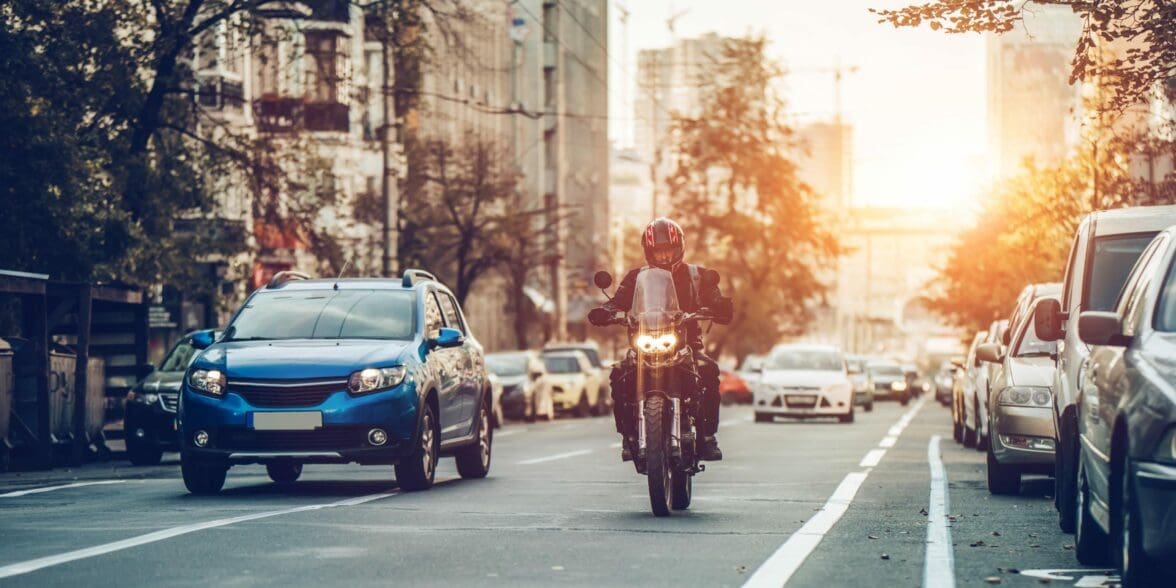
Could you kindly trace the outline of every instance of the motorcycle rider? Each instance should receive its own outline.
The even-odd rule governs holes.
[[[701,266],[683,263],[684,251],[684,235],[680,226],[671,219],[660,217],[651,222],[644,231],[642,241],[646,261],[650,267],[668,270],[672,275],[679,304],[684,312],[695,312],[703,308],[714,309],[722,296],[718,286],[718,273]],[[719,369],[717,363],[705,354],[701,327],[697,322],[686,325],[685,342],[692,350],[696,361],[700,387],[697,427],[700,438],[698,452],[700,460],[715,461],[723,459],[716,437],[720,402],[719,391]],[[623,459],[627,461],[636,454],[637,446],[636,428],[631,409],[626,409],[626,404],[634,399],[636,382],[625,376],[636,371],[629,356],[626,360],[614,366],[611,375],[613,406],[617,430],[623,437]],[[622,280],[613,298],[602,307],[611,313],[628,312],[632,303],[637,277],[643,267],[628,272]],[[715,321],[725,325],[731,317],[716,317]],[[703,279],[709,274],[711,279]]]

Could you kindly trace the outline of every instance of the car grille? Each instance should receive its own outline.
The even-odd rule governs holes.
[[[179,399],[178,394],[160,394],[159,396],[164,409],[169,412],[176,412],[178,407]]]
[[[262,431],[240,428],[221,428],[215,442],[216,448],[234,451],[332,451],[364,448],[369,446],[366,441],[366,428],[358,427],[334,426],[311,431]]]
[[[250,405],[258,407],[307,407],[319,405],[331,395],[346,389],[347,381],[339,379],[329,380],[300,380],[230,381],[228,385],[228,391],[242,396]]]

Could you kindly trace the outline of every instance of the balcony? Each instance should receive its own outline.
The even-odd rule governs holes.
[[[348,105],[328,102],[329,103],[306,103],[303,108],[305,130],[320,132],[337,132],[346,133],[350,130],[349,111]]]
[[[308,102],[302,98],[265,96],[255,102],[255,112],[259,131],[265,133],[293,133],[301,131],[348,133],[350,128],[349,105],[331,102]]]

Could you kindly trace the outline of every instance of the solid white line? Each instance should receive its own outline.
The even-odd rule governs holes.
[[[953,555],[950,530],[946,513],[949,505],[946,475],[940,453],[940,436],[936,435],[931,438],[928,448],[928,458],[931,482],[927,529],[926,554],[923,586],[934,586],[948,588],[954,588],[955,584]]]
[[[863,458],[859,464],[859,467],[864,467],[871,468],[877,466],[886,453],[887,449],[871,449]]]
[[[828,499],[823,508],[796,532],[769,557],[744,584],[744,588],[777,588],[784,585],[797,570],[846,511],[867,476],[867,472],[854,472],[847,474],[832,496]]]
[[[890,448],[894,446],[897,440],[897,436],[887,436],[879,443],[879,447],[886,448]]]
[[[101,481],[80,482],[62,485],[29,489],[0,494],[0,498],[10,498],[64,489],[88,486],[125,483],[127,480],[103,480]]]
[[[622,448],[623,444],[621,442],[612,443],[609,447],[613,449]]]
[[[257,513],[170,528],[118,541],[0,567],[0,579],[24,574],[48,567],[128,549],[204,530],[226,526],[239,523],[301,512],[344,506],[352,506],[395,495],[397,491],[363,496],[331,503],[310,505],[275,511]]]
[[[517,462],[517,465],[530,465],[558,460],[573,457],[584,455],[592,453],[592,450],[580,450],[558,454]]]

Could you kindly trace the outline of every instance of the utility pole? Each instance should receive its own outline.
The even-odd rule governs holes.
[[[395,228],[398,222],[399,204],[396,182],[399,175],[392,168],[392,141],[399,141],[398,133],[393,133],[395,122],[391,97],[391,35],[393,27],[389,10],[390,0],[384,0],[382,7],[383,32],[382,37],[382,105],[383,123],[379,134],[382,154],[381,194],[384,211],[382,269],[383,277],[393,277],[393,260],[397,255],[397,248]]]

